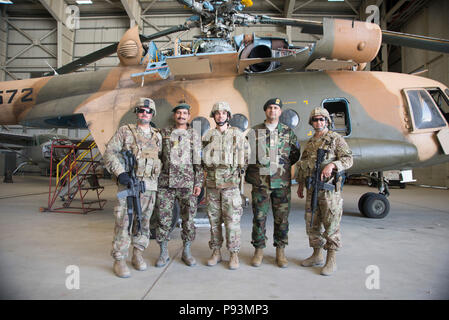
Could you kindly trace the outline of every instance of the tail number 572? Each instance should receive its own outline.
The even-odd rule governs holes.
[[[0,91],[0,104],[5,104],[3,103],[9,104],[11,103],[16,95],[19,91],[18,89],[12,89],[4,91]],[[25,94],[21,96],[20,102],[28,102],[33,101],[32,95],[33,91],[33,88],[25,88],[20,91]]]

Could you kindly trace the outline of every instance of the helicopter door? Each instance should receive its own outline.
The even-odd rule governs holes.
[[[332,99],[326,99],[322,102],[322,106],[327,109],[330,115],[332,122],[330,125],[330,129],[336,132],[345,137],[349,136],[351,133],[351,125],[349,113],[348,102],[345,98],[334,98]]]
[[[435,98],[431,93],[432,92],[422,88],[412,88],[408,89],[404,89],[403,92],[407,100],[408,106],[408,111],[410,116],[411,124],[407,124],[407,126],[413,133],[438,132],[436,135],[445,154],[449,154],[449,130],[447,121],[443,115],[441,107],[437,106]]]

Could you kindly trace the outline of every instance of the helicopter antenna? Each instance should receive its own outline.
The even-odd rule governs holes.
[[[48,66],[54,73],[54,75],[59,75],[56,71],[48,62],[48,61],[45,60],[45,62]]]

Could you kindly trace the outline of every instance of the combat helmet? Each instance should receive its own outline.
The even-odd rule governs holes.
[[[138,109],[143,107],[148,108],[150,108],[152,111],[153,109],[153,117],[157,116],[156,115],[156,107],[155,103],[152,99],[143,97],[141,97],[136,101],[135,106],[134,112],[137,113]]]
[[[328,127],[331,123],[331,119],[328,111],[327,110],[327,109],[320,107],[315,107],[311,112],[309,118],[309,125],[312,125],[312,118],[316,116],[323,116],[327,121]]]
[[[232,116],[232,114],[231,109],[229,103],[225,102],[226,101],[222,101],[220,102],[216,102],[213,106],[211,111],[210,116],[212,119],[214,116],[215,112],[220,111],[227,111],[229,120]]]

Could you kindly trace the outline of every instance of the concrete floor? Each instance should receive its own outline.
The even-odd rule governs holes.
[[[225,249],[224,262],[214,267],[204,265],[211,253],[208,247],[209,231],[208,227],[198,228],[192,251],[198,262],[196,267],[187,267],[181,260],[182,242],[177,228],[173,233],[168,247],[172,261],[164,268],[153,267],[160,251],[154,239],[143,255],[150,267],[142,273],[132,269],[132,278],[122,279],[113,276],[110,252],[114,220],[112,212],[115,188],[110,181],[104,181],[105,188],[104,198],[108,200],[105,210],[84,215],[40,212],[39,208],[47,205],[48,180],[42,177],[19,177],[11,184],[0,183],[0,298],[9,299],[200,299],[261,299],[266,300],[289,299],[449,299],[449,191],[408,186],[404,189],[391,189],[391,212],[385,219],[377,220],[364,218],[358,213],[357,200],[363,193],[376,190],[365,186],[345,186],[344,194],[345,204],[341,228],[343,247],[338,254],[338,272],[329,278],[319,275],[320,268],[303,268],[299,263],[311,254],[304,226],[304,201],[295,197],[296,187],[292,187],[292,211],[290,215],[289,245],[286,250],[289,266],[285,270],[275,266],[275,250],[272,246],[272,216],[268,222],[268,243],[263,265],[257,269],[249,265],[253,251],[250,243],[252,214],[250,206],[245,209],[242,219],[242,246],[240,255],[241,265],[239,270],[227,270],[229,256]],[[79,268],[79,289],[68,289],[66,285],[73,276],[73,271],[67,270],[72,264]],[[379,288],[368,289],[367,285],[377,274]],[[206,217],[202,208],[197,217]]]

